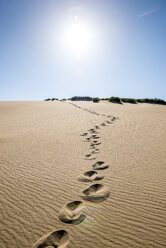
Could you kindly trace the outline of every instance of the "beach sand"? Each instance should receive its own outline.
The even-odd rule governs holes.
[[[147,104],[132,104],[126,103],[122,105],[105,102],[96,103],[90,102],[66,102],[55,101],[51,102],[0,102],[0,215],[0,248],[42,248],[46,247],[53,248],[59,247],[78,248],[120,248],[155,248],[166,247],[166,116],[166,106]]]

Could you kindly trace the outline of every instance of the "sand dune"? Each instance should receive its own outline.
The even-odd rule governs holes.
[[[0,134],[1,156],[0,171],[1,175],[0,186],[0,211],[1,215],[0,232],[0,247],[5,248],[43,248],[48,247],[77,248],[111,247],[154,248],[166,247],[166,168],[165,164],[166,158],[165,148],[166,128],[166,107],[149,104],[138,104],[134,105],[126,103],[122,105],[103,102],[96,104],[89,102],[0,102]]]

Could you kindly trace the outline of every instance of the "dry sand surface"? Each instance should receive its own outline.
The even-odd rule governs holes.
[[[67,248],[117,248],[121,247],[142,248],[155,248],[166,247],[166,116],[166,106],[147,104],[117,104],[102,102],[98,103],[86,102],[0,102],[0,215],[0,248]]]

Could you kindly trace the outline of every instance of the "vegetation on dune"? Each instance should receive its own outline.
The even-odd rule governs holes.
[[[43,101],[50,101],[52,99],[48,98]]]
[[[93,102],[97,103],[101,100],[100,99],[96,97],[97,98],[93,98]]]
[[[58,100],[60,99],[57,98],[52,98],[51,101]]]
[[[143,99],[137,99],[137,102],[142,103],[154,103],[154,99],[145,98]]]
[[[109,100],[109,102],[117,103],[121,104],[121,102],[119,97],[112,97],[108,98]]]
[[[162,100],[164,99],[159,99],[155,98],[153,99],[145,98],[143,99],[137,99],[137,102],[141,103],[145,103],[158,104],[166,105],[166,101]]]
[[[43,101],[49,101],[60,100],[57,98],[48,98]]]
[[[164,99],[158,99],[156,98],[154,99],[156,104],[161,104],[166,105],[166,101],[162,100]]]
[[[72,96],[70,100],[73,101],[92,101],[92,97],[86,96],[74,96],[73,98]]]
[[[93,101],[95,103],[101,102],[99,101],[102,100],[108,101],[114,103],[122,104],[123,103],[130,103],[134,104],[139,103],[144,103],[157,104],[166,105],[166,101],[162,100],[164,99],[153,98],[155,99],[147,98],[140,99],[128,98],[122,98],[111,96],[113,97],[107,98],[102,98],[94,97],[94,98],[87,96],[75,96],[70,98],[67,100],[76,101]],[[43,101],[52,101],[59,100],[58,98],[48,98]],[[60,101],[65,101],[68,99],[62,98],[64,99],[60,99]]]
[[[137,104],[136,99],[132,98],[121,98],[121,101],[124,102],[128,103],[132,103],[136,104],[136,102]]]

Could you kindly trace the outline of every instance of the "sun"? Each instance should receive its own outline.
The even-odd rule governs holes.
[[[70,52],[78,59],[79,59],[85,56],[91,48],[92,46],[92,33],[87,25],[79,20],[78,16],[74,16],[74,18],[73,22],[68,25],[64,39],[66,46],[69,52]]]

